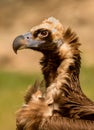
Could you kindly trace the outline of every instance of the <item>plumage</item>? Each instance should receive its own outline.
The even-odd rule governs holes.
[[[46,89],[47,87],[46,93],[45,100],[54,106],[56,103],[58,106],[58,113],[59,111],[61,117],[59,118],[66,118],[65,120],[69,119],[70,121],[75,119],[78,122],[87,122],[87,120],[91,122],[93,128],[94,124],[94,113],[94,102],[89,99],[83,92],[81,88],[79,78],[81,62],[80,52],[79,48],[81,44],[80,45],[79,39],[76,34],[69,28],[65,30],[61,23],[57,20],[52,17],[45,20],[39,25],[32,28],[29,33],[19,36],[14,40],[13,44],[13,48],[16,53],[18,49],[20,49],[27,48],[35,50],[40,52],[43,53],[43,57],[40,62],[42,66],[42,72],[44,76],[44,79],[46,83]],[[58,98],[56,98],[55,100],[56,94]]]
[[[25,96],[25,104],[17,111],[16,116],[16,126],[17,126],[16,130],[93,130],[94,128],[94,121],[83,120],[79,119],[65,117],[61,115],[57,108],[57,111],[56,109],[54,110],[52,105],[48,103],[39,87],[40,85],[37,83],[35,83],[35,85],[31,87],[27,90],[27,92]],[[57,96],[55,96],[55,100],[59,100]],[[28,97],[28,102],[26,102]]]

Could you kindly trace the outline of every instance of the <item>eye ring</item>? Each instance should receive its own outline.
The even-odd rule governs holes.
[[[41,30],[38,35],[40,38],[46,38],[49,34],[48,30]]]

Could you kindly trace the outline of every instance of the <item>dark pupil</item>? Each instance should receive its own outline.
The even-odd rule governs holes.
[[[41,31],[41,35],[45,35],[43,36],[47,35],[47,31]]]

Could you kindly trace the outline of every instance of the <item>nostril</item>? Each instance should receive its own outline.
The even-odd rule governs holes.
[[[26,38],[29,39],[29,37]]]

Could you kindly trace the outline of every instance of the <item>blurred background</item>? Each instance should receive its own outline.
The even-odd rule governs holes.
[[[19,51],[17,55],[13,53],[12,47],[12,43],[14,39],[17,35],[22,34],[30,30],[31,27],[41,23],[41,21],[48,17],[53,16],[60,20],[62,24],[63,24],[65,28],[70,27],[77,33],[80,38],[80,42],[82,43],[81,49],[82,63],[81,73],[80,77],[82,88],[86,95],[93,100],[94,100],[94,49],[94,0],[78,0],[80,1],[74,0],[0,0],[0,97],[0,129],[6,130],[11,130],[15,129],[15,114],[16,110],[20,107],[23,102],[23,98],[26,88],[31,84],[33,84],[35,79],[42,79],[42,75],[40,69],[39,61],[42,55],[40,53],[29,50],[25,50]]]

